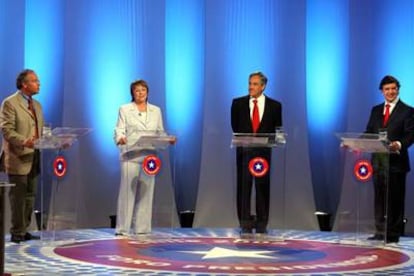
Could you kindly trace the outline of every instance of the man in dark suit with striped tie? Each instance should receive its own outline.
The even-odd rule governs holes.
[[[267,147],[254,148],[246,147],[238,147],[236,151],[237,167],[237,212],[241,231],[241,235],[253,233],[253,228],[257,234],[266,234],[269,215],[270,187],[271,148]],[[263,93],[266,87],[267,79],[263,73],[259,72],[255,72],[249,75],[249,95],[233,99],[231,110],[231,122],[233,133],[274,133],[275,129],[282,126],[282,108],[281,103],[266,96]],[[269,163],[269,171],[264,176],[258,177],[253,177],[249,171],[249,161],[255,157],[262,157]],[[253,183],[255,184],[256,198],[256,221],[251,213],[251,196]]]
[[[406,176],[410,169],[408,150],[413,141],[414,133],[414,109],[410,106],[404,103],[399,97],[400,82],[394,77],[387,75],[381,81],[379,87],[384,97],[385,102],[373,107],[371,113],[366,129],[366,133],[372,133],[377,134],[385,130],[389,141],[389,146],[390,154],[378,153],[373,154],[372,159],[374,170],[374,199],[376,232],[374,236],[367,238],[370,240],[384,240],[388,243],[393,243],[398,242],[403,230]]]

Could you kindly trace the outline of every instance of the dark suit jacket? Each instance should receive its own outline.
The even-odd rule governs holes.
[[[414,136],[414,108],[399,100],[393,110],[386,126],[387,133],[389,141],[400,141],[402,146],[399,154],[390,154],[389,164],[390,168],[390,172],[408,172],[410,169],[410,165],[408,153],[408,147],[412,144]],[[383,118],[383,113],[384,103],[377,105],[372,108],[370,118],[366,128],[366,133],[373,133],[377,134],[379,130],[385,128],[382,126]]]
[[[231,121],[232,129],[234,133],[252,133],[253,131],[251,122],[249,104],[250,96],[248,95],[233,100],[231,108]],[[274,133],[276,128],[282,126],[282,108],[281,103],[270,98],[266,96],[265,105],[263,116],[258,129],[257,133]]]
[[[253,131],[250,114],[249,101],[251,96],[247,95],[233,100],[231,108],[231,122],[233,133],[252,133]],[[266,96],[263,115],[257,133],[275,133],[275,129],[282,126],[282,108],[281,103]],[[244,154],[249,153],[254,155],[259,154],[264,157],[268,158],[269,163],[270,162],[271,152],[270,148],[255,148],[250,150],[246,148],[237,147],[237,159],[240,161]]]

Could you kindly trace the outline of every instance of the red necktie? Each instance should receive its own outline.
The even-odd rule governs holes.
[[[255,100],[253,100],[254,105],[253,109],[252,120],[252,124],[253,132],[256,133],[259,127],[260,121],[259,112],[256,98]]]
[[[33,105],[33,101],[31,97],[28,100],[28,107],[32,114],[35,121],[35,139],[38,139],[39,138],[38,123],[36,113]]]
[[[385,107],[385,113],[383,119],[383,126],[385,127],[389,119],[390,113],[390,104],[386,104]]]

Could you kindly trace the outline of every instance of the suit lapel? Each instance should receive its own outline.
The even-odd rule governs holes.
[[[21,95],[18,93],[16,96],[19,103],[19,105],[30,117],[34,119],[34,117],[32,113],[29,109],[28,107],[28,103],[26,99]],[[37,111],[36,106],[35,108],[36,112],[40,112],[41,111]]]
[[[402,107],[402,105],[400,101],[400,99],[396,104],[391,114],[390,115],[389,119],[387,123],[387,126],[397,117],[399,112]]]
[[[253,133],[253,129],[251,117],[250,106],[250,96],[247,96],[245,102],[246,103],[242,105],[243,110],[244,109],[241,114],[247,114],[247,116],[246,121],[249,127],[249,132],[252,133]],[[259,127],[260,129],[260,125],[259,123]]]
[[[40,105],[37,101],[33,100],[33,103],[34,107],[38,120],[41,118],[39,117],[41,113]]]
[[[268,113],[270,109],[269,108],[269,102],[266,98],[266,95],[265,97],[265,101],[263,113],[262,120],[261,120],[259,125],[259,129],[263,126],[261,125],[265,125],[266,121],[266,119],[270,116],[266,113]]]

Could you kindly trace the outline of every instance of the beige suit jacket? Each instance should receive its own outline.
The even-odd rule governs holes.
[[[28,108],[28,102],[18,90],[17,92],[4,99],[1,105],[0,114],[0,126],[3,138],[2,141],[2,147],[0,159],[0,167],[9,174],[25,175],[29,173],[31,169],[34,155],[34,149],[29,148],[22,146],[25,140],[34,136],[35,134],[35,120],[32,114]],[[44,121],[42,110],[40,103],[33,99],[33,103],[38,122],[38,132],[40,136],[43,127]]]

